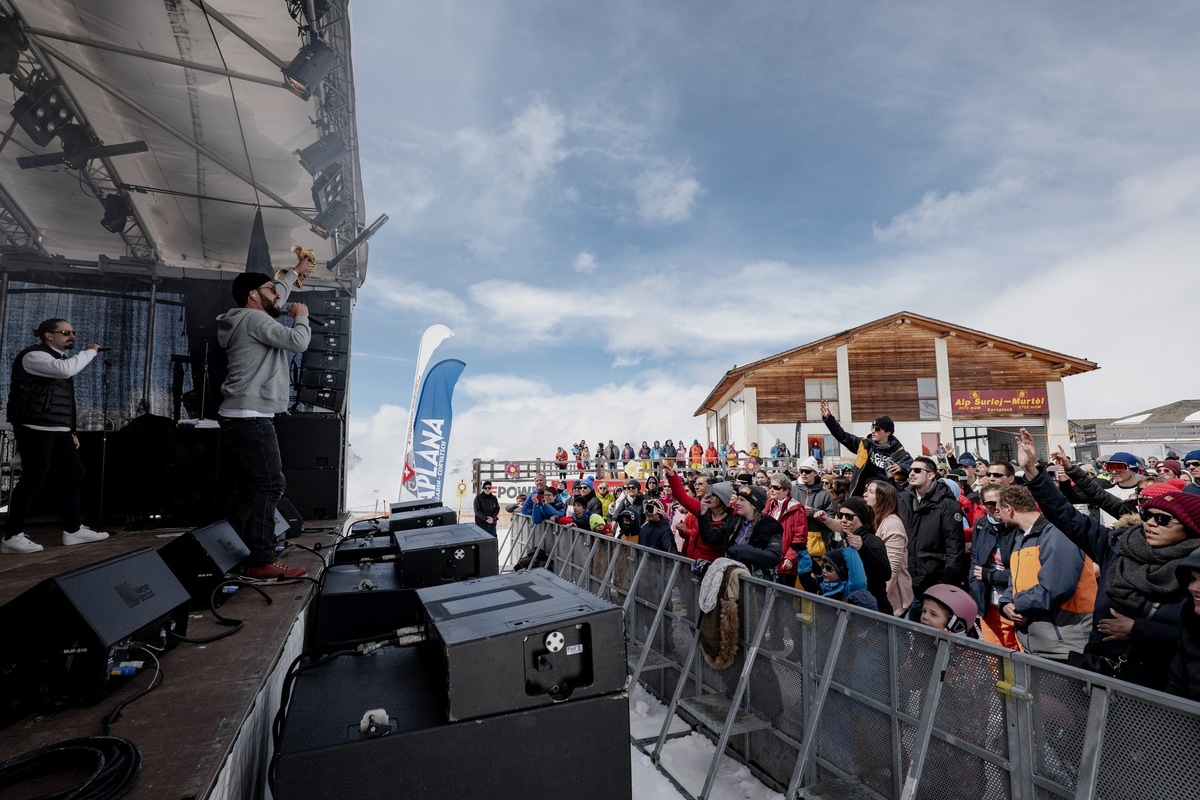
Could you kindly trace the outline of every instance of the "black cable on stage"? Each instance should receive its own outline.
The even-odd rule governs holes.
[[[0,764],[0,788],[6,788],[32,777],[61,772],[91,771],[89,775],[74,787],[41,796],[47,800],[114,800],[123,796],[135,785],[142,766],[142,756],[135,744],[127,739],[105,735],[67,740],[13,758]]]
[[[217,599],[223,588],[227,586],[243,586],[253,590],[257,593],[269,604],[273,603],[273,599],[258,585],[247,582],[240,577],[225,580],[215,586],[210,597],[210,611],[217,624],[232,628],[229,630],[209,637],[193,638],[178,635],[172,632],[168,634],[176,641],[194,644],[208,644],[229,637],[240,631],[244,625],[244,621],[222,616],[217,609]]]
[[[146,687],[120,702],[113,711],[101,720],[105,737],[110,735],[112,725],[121,718],[124,708],[147,694],[161,684],[165,676],[156,653],[149,646],[142,643],[132,642],[129,647],[141,650],[149,655],[154,661],[156,668],[154,676]]]

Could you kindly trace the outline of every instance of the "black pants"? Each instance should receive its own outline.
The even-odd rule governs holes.
[[[275,510],[286,487],[275,429],[271,417],[231,418],[221,417],[221,447],[232,454],[234,467],[233,492],[226,507],[226,517],[251,551],[247,562],[250,567],[264,566],[275,561]]]
[[[86,473],[70,432],[56,432],[36,430],[20,424],[14,426],[18,451],[21,457],[22,470],[21,477],[11,493],[5,539],[24,532],[29,509],[39,490],[55,469],[53,485],[62,498],[62,515],[64,531],[75,532],[81,527],[81,490]]]

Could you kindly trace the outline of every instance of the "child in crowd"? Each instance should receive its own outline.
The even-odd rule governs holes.
[[[928,589],[922,596],[922,604],[919,621],[924,625],[955,634],[964,634],[972,638],[979,638],[976,624],[977,606],[972,596],[960,588],[947,584],[936,584]]]

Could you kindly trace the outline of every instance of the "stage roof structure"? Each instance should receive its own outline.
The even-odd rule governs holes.
[[[114,275],[155,279],[228,279],[243,271],[255,208],[260,205],[275,266],[294,264],[290,249],[295,243],[315,250],[322,264],[344,250],[366,225],[355,123],[348,0],[31,0],[0,0],[0,80],[11,81],[11,92],[0,92],[0,130],[10,129],[0,145],[0,264],[7,275],[24,280]],[[333,274],[320,267],[308,285],[356,291],[365,279],[367,252],[363,245],[342,260]]]

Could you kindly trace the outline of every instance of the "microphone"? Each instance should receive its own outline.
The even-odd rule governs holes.
[[[108,352],[114,349],[110,347],[98,347],[96,352]]]
[[[329,323],[319,318],[315,317],[310,314],[308,317],[310,325],[322,327],[326,327]]]

